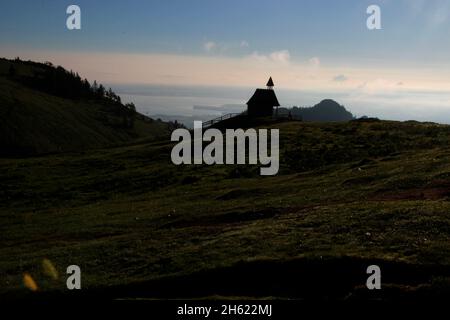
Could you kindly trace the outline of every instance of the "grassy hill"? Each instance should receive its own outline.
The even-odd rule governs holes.
[[[0,159],[0,231],[2,242],[0,249],[0,294],[4,297],[44,297],[65,293],[65,268],[74,263],[82,269],[82,294],[116,298],[250,297],[363,299],[368,298],[400,299],[448,297],[450,293],[450,127],[428,123],[371,121],[352,121],[345,123],[314,123],[288,122],[267,124],[273,128],[279,128],[281,136],[280,173],[272,177],[261,177],[257,166],[174,166],[170,160],[171,142],[150,142],[77,154],[62,154],[23,159]],[[382,291],[365,290],[366,267],[377,263],[382,269]],[[56,281],[46,276],[42,264],[43,259],[50,259],[60,275]],[[39,292],[29,292],[22,284],[23,273],[31,274],[39,286]]]
[[[57,152],[72,151],[80,151],[117,145],[121,145],[141,139],[149,139],[168,136],[169,130],[167,123],[158,122],[139,114],[135,114],[133,126],[123,126],[123,105],[103,99],[84,98],[72,99],[55,95],[34,86],[27,85],[35,74],[49,70],[53,70],[48,65],[18,61],[11,61],[3,59],[0,62],[0,155],[32,155]],[[9,75],[11,66],[14,70],[14,76]]]

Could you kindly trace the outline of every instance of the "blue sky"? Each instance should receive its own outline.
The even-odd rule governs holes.
[[[450,41],[446,41],[450,30],[450,22],[447,18],[448,13],[440,11],[450,8],[447,0],[393,0],[389,1],[359,0],[327,1],[275,0],[217,1],[213,0],[109,1],[43,1],[15,0],[1,3],[0,18],[0,38],[5,44],[47,49],[147,53],[205,54],[201,44],[208,41],[216,42],[220,54],[233,56],[253,51],[268,52],[284,49],[289,51],[294,59],[319,55],[323,57],[343,61],[352,57],[357,60],[372,59],[399,59],[414,60],[432,56],[437,59],[447,59],[450,46]],[[66,9],[69,4],[77,4],[81,7],[83,28],[78,32],[71,32],[65,29]],[[378,4],[382,9],[382,31],[368,32],[365,23],[367,17],[365,10],[369,4]],[[244,40],[249,47],[239,46]]]
[[[406,119],[410,115],[419,118],[441,118],[440,113],[450,113],[450,0],[345,0],[339,1],[317,0],[245,0],[194,0],[66,1],[46,0],[26,1],[22,0],[8,1],[0,0],[0,55],[43,61],[49,60],[80,72],[83,76],[111,84],[186,85],[240,86],[253,87],[264,83],[269,74],[273,76],[277,85],[283,89],[300,90],[318,98],[336,95],[348,105],[363,112]],[[71,4],[80,5],[82,14],[82,30],[70,31],[66,28],[66,7]],[[380,5],[382,30],[369,31],[366,26],[366,8],[372,4]],[[298,105],[303,104],[300,96]]]

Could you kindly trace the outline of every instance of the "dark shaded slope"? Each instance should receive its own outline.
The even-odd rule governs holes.
[[[0,156],[21,156],[70,151],[81,151],[96,148],[100,148],[132,142],[137,139],[150,139],[169,135],[169,127],[167,123],[156,121],[137,113],[133,113],[133,124],[129,124],[130,112],[120,103],[114,103],[105,99],[72,99],[64,98],[31,88],[18,81],[18,76],[13,77],[5,73],[7,66],[13,63],[2,59],[0,71]],[[22,62],[13,62],[17,69],[17,65]],[[24,72],[31,67],[23,68]]]

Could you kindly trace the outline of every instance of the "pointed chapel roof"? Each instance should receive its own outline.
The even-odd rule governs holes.
[[[247,103],[247,105],[251,104],[258,105],[260,105],[280,106],[280,105],[275,94],[273,90],[267,89],[256,89],[256,90],[254,94]]]

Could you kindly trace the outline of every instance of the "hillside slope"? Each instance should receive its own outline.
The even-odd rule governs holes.
[[[156,121],[136,113],[132,126],[123,126],[123,106],[118,103],[112,103],[104,99],[71,99],[57,96],[25,85],[21,78],[40,68],[33,65],[29,66],[22,62],[4,60],[0,60],[0,155],[33,155],[47,153],[67,151],[79,151],[128,143],[140,139],[150,139],[169,135],[168,123]],[[10,76],[7,71],[14,65],[14,77]]]
[[[171,145],[170,140],[94,151],[84,154],[69,154],[23,159],[0,159],[0,233],[3,239],[0,254],[0,295],[11,297],[28,295],[22,283],[23,273],[30,273],[38,283],[40,291],[32,297],[46,297],[44,292],[65,293],[65,268],[72,263],[83,269],[83,294],[97,294],[102,297],[169,298],[227,297],[336,298],[375,298],[448,297],[450,293],[450,126],[414,122],[352,121],[345,123],[286,122],[270,126],[280,130],[280,171],[277,176],[261,177],[257,166],[216,165],[176,166],[170,162]],[[367,265],[378,264],[382,271],[383,290],[370,292],[365,288]],[[41,269],[43,259],[50,259],[62,276],[56,281],[49,279]]]

